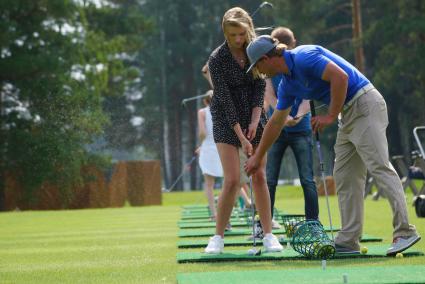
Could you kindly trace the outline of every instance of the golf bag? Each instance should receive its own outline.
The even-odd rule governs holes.
[[[425,217],[425,195],[418,195],[420,196],[416,196],[414,200],[414,204],[416,212],[417,217]]]

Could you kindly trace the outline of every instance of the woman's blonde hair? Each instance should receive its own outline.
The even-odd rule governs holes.
[[[245,47],[253,40],[256,36],[252,19],[247,12],[243,9],[239,7],[235,7],[226,11],[223,17],[222,24],[222,28],[225,35],[226,33],[226,27],[230,26],[237,27],[241,27],[245,29],[247,33]]]
[[[274,48],[266,54],[266,56],[271,57],[276,57],[282,56],[283,51],[284,51],[288,50],[288,46],[286,44],[282,43],[278,43],[278,40],[274,38],[273,39],[275,43],[277,43],[276,47]]]

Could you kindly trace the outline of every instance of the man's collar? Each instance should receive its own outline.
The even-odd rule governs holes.
[[[282,55],[288,68],[289,74],[290,75],[292,74],[292,70],[294,66],[293,60],[291,55],[290,52],[291,51],[285,50],[282,53]]]

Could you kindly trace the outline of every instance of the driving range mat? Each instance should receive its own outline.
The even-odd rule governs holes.
[[[178,237],[184,238],[185,237],[202,237],[211,236],[215,234],[214,229],[203,229],[205,228],[197,229],[188,229],[186,228],[179,231]],[[248,235],[252,235],[252,229],[250,228],[234,228],[230,231],[226,231],[224,235],[227,236],[235,236]],[[285,230],[286,229],[283,228],[279,229],[275,229],[271,231],[275,234],[285,234]],[[330,227],[326,226],[324,227],[325,231],[330,231]],[[340,230],[340,228],[333,228],[333,231],[336,232]],[[211,227],[215,228],[215,225]]]
[[[259,261],[274,260],[272,261],[281,260],[311,260],[295,251],[291,248],[285,248],[282,252],[268,253],[263,252],[262,254],[258,256],[248,255],[248,250],[226,250],[220,254],[208,254],[201,252],[181,252],[177,253],[177,262],[180,263],[214,262],[233,261]],[[333,259],[354,258],[375,258],[386,257],[386,251],[389,247],[385,245],[372,245],[368,247],[368,252],[365,254],[336,254]],[[425,255],[421,252],[411,248],[403,252],[404,257],[417,256]],[[313,261],[317,261],[317,259]]]
[[[210,219],[212,218],[200,218],[198,219],[194,219],[182,220],[177,222],[178,225],[184,224],[203,223],[211,223],[215,222]],[[247,217],[231,217],[230,220],[230,222],[241,221],[250,222],[251,220],[251,218]]]
[[[256,270],[242,271],[220,272],[182,273],[177,274],[177,284],[196,284],[200,283],[207,284],[220,283],[246,284],[269,283],[295,283],[300,284],[323,283],[329,283],[333,284],[340,283],[425,283],[425,268],[421,265],[405,265],[389,266],[333,267],[328,265],[324,271],[321,267],[311,268],[304,268],[288,270]]]
[[[208,240],[204,239],[200,240],[191,240],[179,241],[177,244],[178,248],[193,248],[206,247],[208,243]],[[241,238],[237,239],[224,239],[224,246],[250,246],[254,243],[253,242],[252,240],[248,240],[248,238]],[[365,234],[361,237],[361,242],[381,242],[382,238],[372,236]],[[278,241],[282,244],[286,244],[289,240],[285,237],[280,237]],[[256,240],[257,244],[261,245],[262,244],[262,240]]]

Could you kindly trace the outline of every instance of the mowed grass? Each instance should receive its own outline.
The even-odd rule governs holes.
[[[12,212],[0,214],[0,283],[176,283],[176,274],[180,272],[203,272],[266,269],[294,269],[306,267],[317,267],[321,265],[319,261],[237,262],[190,264],[180,264],[176,262],[178,231],[177,222],[181,219],[181,205],[206,203],[202,191],[186,193],[168,193],[163,195],[163,206],[139,207],[129,207],[113,209],[95,209],[85,210]],[[391,244],[392,216],[388,202],[384,199],[373,202],[369,196],[365,205],[365,233],[382,237],[386,245]],[[425,264],[425,256],[399,259],[392,258],[372,259],[336,260],[328,261],[328,266],[340,266],[344,267],[378,265]],[[278,191],[276,204],[279,209],[289,213],[303,213],[304,203],[301,189],[296,187],[280,187]],[[425,234],[425,218],[417,218],[410,203],[412,196],[408,195],[408,206],[411,223],[416,225],[419,233]],[[336,197],[331,197],[330,202],[334,225],[340,224]],[[320,218],[324,224],[328,224],[325,197],[320,197]],[[414,247],[425,252],[425,240]],[[203,249],[179,250],[182,251],[200,251]],[[237,249],[247,250],[249,248],[239,247]]]

